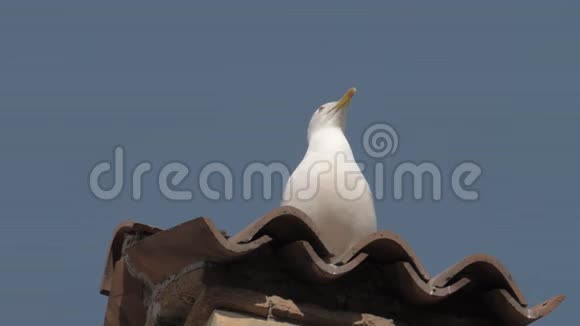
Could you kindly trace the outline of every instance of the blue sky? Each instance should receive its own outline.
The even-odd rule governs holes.
[[[382,121],[397,128],[400,149],[384,162],[389,169],[404,161],[432,161],[443,170],[443,195],[441,201],[387,198],[375,203],[380,227],[402,234],[433,275],[467,255],[481,252],[496,255],[510,270],[532,305],[554,295],[565,293],[568,301],[538,325],[569,325],[577,316],[580,266],[577,257],[579,222],[580,104],[580,6],[575,1],[419,1],[369,2],[365,7],[348,2],[305,7],[306,2],[275,6],[266,2],[194,5],[183,2],[156,4],[150,0],[130,3],[62,1],[41,2],[1,1],[0,8],[0,246],[2,293],[0,307],[1,324],[31,325],[50,320],[63,325],[101,325],[106,299],[97,293],[109,240],[116,225],[127,218],[166,228],[198,216],[210,216],[219,227],[234,233],[278,204],[279,191],[272,200],[242,200],[238,183],[233,200],[208,201],[196,189],[196,173],[208,162],[220,161],[230,166],[239,182],[244,166],[255,161],[280,161],[294,168],[306,149],[306,126],[311,114],[320,104],[338,99],[349,86],[359,88],[349,113],[347,132],[357,159],[371,164],[377,162],[364,153],[360,140],[366,126]],[[132,201],[128,185],[114,201],[101,201],[92,196],[87,182],[90,169],[100,161],[111,160],[115,145],[125,146],[127,170],[146,160],[154,166],[151,175],[145,177],[143,199]],[[174,161],[185,162],[193,171],[183,184],[195,193],[192,201],[178,202],[166,200],[157,189],[155,176],[164,164]],[[450,193],[449,175],[456,164],[467,160],[477,162],[484,172],[476,185],[481,197],[477,202],[462,202]]]

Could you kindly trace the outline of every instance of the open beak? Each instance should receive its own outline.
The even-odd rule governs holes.
[[[338,110],[348,107],[350,103],[352,98],[356,92],[356,88],[352,87],[353,88],[349,88],[333,109]]]

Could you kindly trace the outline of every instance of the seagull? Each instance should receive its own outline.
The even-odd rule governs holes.
[[[341,255],[363,238],[377,231],[377,224],[373,196],[368,183],[355,160],[350,144],[344,134],[346,122],[346,114],[352,98],[356,92],[356,88],[350,88],[339,101],[327,103],[319,107],[314,113],[310,121],[307,132],[308,146],[304,157],[295,170],[288,179],[283,195],[281,206],[292,206],[306,213],[312,220],[320,233],[320,237],[334,256]]]

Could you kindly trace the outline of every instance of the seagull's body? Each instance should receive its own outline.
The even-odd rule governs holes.
[[[376,216],[374,206],[373,197],[368,184],[356,162],[349,143],[344,134],[346,111],[351,98],[355,94],[355,89],[350,89],[340,101],[328,103],[320,107],[314,114],[310,122],[308,130],[308,148],[303,159],[289,179],[285,189],[282,204],[295,207],[306,213],[314,222],[320,232],[320,237],[329,247],[333,254],[338,255],[342,254],[358,241],[377,230]]]

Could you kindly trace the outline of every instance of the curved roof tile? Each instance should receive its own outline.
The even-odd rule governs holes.
[[[112,266],[121,256],[124,235],[139,232],[148,236],[125,250],[127,261],[146,283],[158,284],[195,261],[202,261],[220,263],[242,258],[267,245],[277,251],[289,264],[296,276],[315,283],[328,283],[354,271],[365,262],[377,263],[382,269],[386,280],[397,280],[389,285],[404,300],[416,305],[431,305],[464,292],[474,292],[502,319],[514,325],[526,325],[550,313],[564,300],[565,296],[557,296],[528,309],[526,299],[506,268],[494,257],[482,254],[469,256],[435,276],[431,278],[409,245],[397,235],[387,231],[377,232],[364,239],[340,256],[333,256],[330,249],[320,240],[319,232],[311,219],[298,209],[285,206],[273,210],[237,234],[229,238],[224,237],[208,218],[198,218],[161,232],[156,228],[132,222],[123,223],[118,227],[112,240],[100,292],[107,294],[110,287],[110,278]]]

